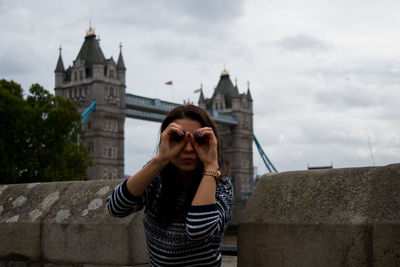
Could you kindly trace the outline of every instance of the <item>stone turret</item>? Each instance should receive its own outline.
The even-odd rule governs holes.
[[[55,72],[55,94],[71,99],[82,114],[91,104],[94,100],[96,103],[96,108],[82,126],[82,132],[81,139],[88,149],[90,154],[93,158],[95,165],[87,170],[87,180],[124,178],[124,134],[125,112],[125,93],[126,89],[125,80],[125,66],[122,55],[121,46],[117,64],[112,57],[106,59],[100,47],[99,41],[96,37],[94,30],[91,26],[87,32],[82,45],[77,56],[72,65],[65,70],[61,56],[61,50]]]
[[[125,75],[126,69],[122,54],[122,44],[120,44],[120,51],[117,63],[117,75],[119,79],[125,83]]]

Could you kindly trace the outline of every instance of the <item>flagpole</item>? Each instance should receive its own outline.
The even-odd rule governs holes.
[[[172,79],[171,81],[165,82],[165,85],[170,85],[171,87],[171,96],[172,100],[170,101],[175,102],[173,90],[173,85],[174,87]]]

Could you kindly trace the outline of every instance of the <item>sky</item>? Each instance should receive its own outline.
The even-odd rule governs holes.
[[[396,0],[325,0],[290,1],[286,0],[202,0],[104,1],[0,0],[0,78],[17,81],[27,91],[32,83],[39,83],[54,94],[54,73],[61,45],[64,64],[66,68],[75,60],[91,22],[106,58],[118,58],[120,42],[127,71],[127,93],[181,103],[186,99],[197,103],[199,95],[193,92],[202,85],[205,98],[211,96],[224,68],[228,70],[233,84],[237,78],[239,93],[247,92],[248,85],[253,98],[254,120],[254,133],[271,161],[279,171],[304,170],[309,166],[331,166],[339,168],[387,165],[400,162],[400,41],[400,1]],[[133,174],[155,155],[155,148],[158,141],[159,123],[127,119],[125,125],[125,173]],[[254,164],[259,174],[268,172],[254,146]],[[164,85],[172,79],[173,86]]]

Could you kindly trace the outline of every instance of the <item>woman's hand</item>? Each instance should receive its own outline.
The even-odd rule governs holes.
[[[160,140],[159,152],[157,158],[166,165],[172,158],[177,156],[180,151],[189,140],[189,133],[186,133],[179,124],[173,122],[168,125],[168,127],[161,133]]]
[[[190,141],[196,152],[200,160],[203,164],[205,169],[218,169],[218,154],[217,147],[218,145],[217,140],[211,127],[204,127],[199,129],[194,133],[189,134]]]

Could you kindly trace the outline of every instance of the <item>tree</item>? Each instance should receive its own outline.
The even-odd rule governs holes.
[[[93,164],[86,148],[83,144],[77,141],[80,130],[80,121],[81,117],[77,109],[70,100],[58,96],[54,96],[38,84],[32,85],[29,91],[29,95],[24,100],[22,86],[12,81],[0,80],[0,183],[17,183],[74,180],[84,180],[86,169]]]

